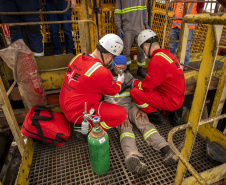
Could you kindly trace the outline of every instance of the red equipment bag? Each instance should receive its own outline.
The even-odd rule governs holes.
[[[69,139],[71,131],[70,123],[65,117],[63,114],[55,112],[43,106],[35,106],[31,108],[31,109],[27,114],[27,115],[21,129],[21,133],[25,136],[37,139],[42,140],[42,143],[51,143],[50,147],[55,146],[61,146]]]

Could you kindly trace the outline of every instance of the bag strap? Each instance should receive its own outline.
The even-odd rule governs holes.
[[[36,127],[38,134],[41,139],[43,144],[45,143],[45,139],[43,134],[42,129],[38,121],[39,120],[32,120],[32,124],[31,125]]]
[[[39,120],[33,120],[32,123],[32,125],[36,127],[38,134],[43,144],[44,144],[46,143],[45,140],[42,130],[42,129],[38,121]],[[47,143],[50,148],[53,147],[58,143],[59,143],[60,137],[60,136],[64,134],[58,133],[57,133],[55,138],[53,142],[51,144]],[[65,140],[63,139],[61,138],[61,140]]]
[[[54,141],[49,145],[48,145],[50,148],[55,146],[55,143],[56,145],[59,141],[61,135],[62,135],[64,134],[57,133]]]
[[[43,106],[37,106],[37,108],[36,106],[34,110],[35,112],[35,113],[33,117],[32,118],[32,122],[34,120],[38,120],[47,121],[53,119],[54,115],[53,116],[53,111]],[[43,110],[47,110],[49,112],[50,116],[51,117],[44,116],[40,116],[40,112]]]

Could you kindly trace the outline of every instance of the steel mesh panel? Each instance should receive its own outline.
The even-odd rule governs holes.
[[[75,44],[75,47],[76,53],[80,53],[81,51],[79,40],[79,32],[78,25],[77,23],[73,23],[72,26],[72,34],[73,40]],[[76,9],[73,9],[72,14],[71,20],[82,20],[82,15],[81,2],[79,1],[77,1],[77,5]],[[44,43],[51,43],[49,28],[49,25],[42,25],[42,30],[44,41]],[[60,24],[59,31],[60,42],[64,42],[64,33],[62,28]],[[48,21],[46,15],[44,14],[42,14],[40,15],[41,21],[46,22]]]
[[[38,184],[84,184],[89,185],[120,184],[124,184],[128,185],[133,184],[153,184],[151,185],[168,184],[173,183],[175,177],[177,165],[174,165],[169,167],[165,167],[162,162],[162,158],[159,152],[154,150],[152,147],[147,145],[142,136],[136,128],[133,128],[136,138],[137,146],[139,150],[144,156],[144,161],[148,166],[148,172],[144,175],[140,176],[140,175],[133,174],[125,168],[124,158],[119,141],[119,135],[116,129],[112,129],[108,131],[110,148],[110,168],[106,175],[95,175],[92,171],[89,157],[88,144],[85,142],[78,139],[74,133],[72,133],[71,137],[64,146],[60,147],[49,148],[39,142],[35,142],[35,146],[32,167],[31,165],[29,185]],[[206,157],[205,142],[200,136],[197,136],[191,157],[190,162],[197,171],[201,172],[214,167]],[[168,132],[173,128],[168,122],[166,124],[156,127],[162,136],[167,139]],[[180,131],[173,137],[176,147],[183,141],[184,137],[185,131]],[[186,177],[190,176],[190,172],[186,172]]]

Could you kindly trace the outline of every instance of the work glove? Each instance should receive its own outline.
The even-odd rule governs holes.
[[[119,73],[117,80],[118,81],[119,81],[123,84],[125,79],[124,72],[121,76]]]
[[[120,28],[118,28],[118,34],[122,40],[124,37],[124,33],[122,29]]]
[[[150,28],[146,23],[145,28],[146,29],[150,29]]]

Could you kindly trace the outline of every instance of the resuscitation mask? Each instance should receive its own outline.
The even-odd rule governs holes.
[[[119,73],[121,77],[123,73],[123,70],[119,70],[118,75]]]

